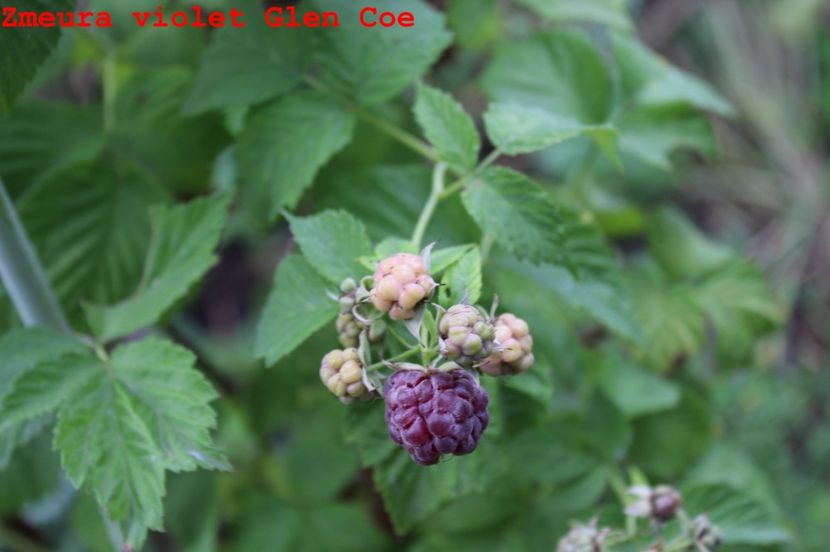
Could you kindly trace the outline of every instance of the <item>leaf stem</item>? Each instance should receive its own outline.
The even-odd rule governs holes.
[[[358,104],[339,94],[317,78],[307,75],[303,78],[311,87],[333,97],[342,103],[358,117],[435,164],[439,161],[437,155],[429,144],[400,128],[371,113]]]
[[[107,53],[103,59],[102,68],[103,124],[105,133],[111,132],[115,125],[115,105],[117,93],[117,59],[115,55],[111,53]]]
[[[385,361],[375,363],[370,365],[366,367],[366,371],[369,372],[375,371],[385,366],[389,362],[395,362],[413,357],[420,352],[419,347],[414,347],[400,354],[385,360]]]
[[[431,191],[417,222],[412,237],[412,242],[415,244],[416,248],[420,248],[425,232],[434,213],[444,189],[445,178],[447,170],[447,164],[440,162],[435,165],[433,172]]]
[[[0,181],[0,279],[5,287],[22,321],[25,326],[45,326],[64,333],[72,333],[69,326],[50,287],[41,264],[20,221],[19,217],[2,181]]]
[[[444,190],[439,199],[442,200],[446,199],[462,189],[471,179],[481,171],[491,165],[501,156],[502,152],[498,149],[495,149],[487,156],[469,173],[465,175]]]

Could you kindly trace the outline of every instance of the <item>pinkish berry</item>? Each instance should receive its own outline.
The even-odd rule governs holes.
[[[422,303],[430,298],[436,285],[429,273],[423,258],[417,255],[402,253],[398,253],[378,263],[370,296],[375,307],[382,312],[388,312],[390,317],[394,320],[407,320],[415,317],[415,309]]]
[[[478,367],[485,373],[495,376],[516,374],[525,371],[533,365],[535,359],[532,352],[533,340],[526,322],[512,314],[506,313],[497,318],[494,325],[495,331],[495,343],[494,352]]]
[[[358,351],[354,348],[349,348],[342,350],[334,350],[326,354],[321,361],[320,376],[322,381],[330,391],[338,397],[345,404],[350,404],[359,399],[368,398],[369,393],[363,381],[363,368]]]
[[[417,463],[424,465],[436,464],[443,454],[464,455],[475,450],[482,434],[489,422],[487,407],[489,400],[487,393],[470,373],[460,368],[447,372],[436,372],[428,373],[421,370],[399,370],[392,375],[385,386],[386,418],[390,436],[395,443],[403,447]]]
[[[462,366],[471,367],[477,362],[487,358],[493,350],[493,342],[495,334],[493,324],[475,306],[461,304],[450,307],[441,317],[438,327],[440,337],[440,351],[443,356],[454,361]]]

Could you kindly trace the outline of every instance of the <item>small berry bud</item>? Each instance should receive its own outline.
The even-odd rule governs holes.
[[[497,318],[494,324],[495,334],[495,344],[492,354],[478,367],[485,373],[495,376],[515,374],[525,371],[533,365],[535,358],[532,352],[533,338],[525,321],[508,312]]]
[[[339,288],[342,293],[347,294],[355,291],[357,287],[355,280],[351,278],[345,278],[341,283]]]
[[[344,350],[333,350],[323,357],[320,369],[321,380],[332,393],[339,397],[344,404],[349,404],[358,399],[368,398],[369,393],[363,381],[363,368],[358,351],[354,348],[348,348]]]
[[[426,264],[421,256],[404,253],[398,253],[384,260],[379,263],[373,278],[373,287],[370,294],[371,299],[376,308],[382,312],[388,313],[393,320],[407,320],[415,317],[415,309],[422,303],[430,298],[436,286],[434,281],[427,271]]]

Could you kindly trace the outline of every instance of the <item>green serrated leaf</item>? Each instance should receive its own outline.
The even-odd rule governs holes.
[[[435,249],[431,252],[430,259],[430,272],[434,275],[440,274],[467,254],[470,250],[476,246],[470,244],[466,245],[454,246],[440,249]]]
[[[334,211],[328,210],[312,216],[304,217],[288,216],[291,230],[305,257],[320,274],[336,284],[349,277],[358,279],[364,272],[357,262],[357,258],[372,254],[372,248],[364,226],[358,219],[344,211]]]
[[[299,86],[306,65],[311,51],[311,35],[304,29],[293,29],[289,32],[277,32],[266,26],[264,17],[250,17],[243,28],[224,27],[216,32],[209,47],[204,53],[195,83],[184,106],[184,112],[196,113],[211,109],[248,105],[264,101],[289,92]],[[262,8],[254,1],[239,2],[241,10],[255,14]]]
[[[684,510],[697,513],[706,513],[713,524],[717,526],[723,534],[724,541],[734,545],[751,545],[758,546],[787,543],[792,540],[792,536],[779,519],[764,505],[745,491],[721,485],[702,485],[683,490]]]
[[[516,103],[545,110],[551,114],[575,120],[582,124],[604,124],[611,113],[613,102],[613,87],[606,65],[599,53],[586,38],[575,32],[557,29],[519,42],[507,42],[497,50],[493,60],[485,72],[483,85],[490,98],[495,101]]]
[[[465,207],[484,232],[492,236],[507,249],[521,258],[526,258],[536,262],[548,261],[557,262],[562,260],[559,244],[560,219],[559,211],[550,198],[539,186],[520,173],[501,167],[487,169],[471,182],[462,196]]]
[[[488,136],[499,150],[509,155],[532,153],[574,138],[587,137],[593,140],[613,162],[619,163],[618,155],[616,151],[617,133],[614,127],[608,124],[598,125],[584,125],[573,119],[553,114],[543,109],[525,106],[513,103],[495,103],[490,106],[484,116]]]
[[[14,197],[31,186],[77,164],[92,162],[104,148],[105,138],[101,130],[100,110],[59,103],[47,103],[27,104],[17,105],[8,118],[0,120],[0,165],[5,183]]]
[[[481,296],[482,288],[482,264],[480,252],[478,247],[474,247],[448,268],[443,278],[441,292],[445,304],[450,305],[459,303],[466,297],[470,305],[478,302]]]
[[[642,106],[651,106],[684,105],[726,116],[734,116],[735,110],[731,105],[708,85],[693,75],[675,67],[666,60],[650,50],[639,40],[627,34],[613,33],[612,38],[613,51],[620,69],[623,91],[630,100]]]
[[[408,239],[396,238],[387,238],[378,244],[374,250],[376,260],[381,260],[400,252],[415,254],[419,253],[418,247]],[[433,253],[433,263],[435,253]]]
[[[351,139],[355,123],[355,116],[330,98],[310,91],[293,94],[261,108],[251,111],[237,146],[237,156],[241,177],[246,182],[243,198],[260,220],[272,222],[283,208],[293,208],[313,181],[319,169],[336,153],[348,144]]]
[[[42,328],[13,329],[0,338],[0,412],[5,412],[9,393],[13,391],[13,383],[23,377],[40,364],[70,354],[78,354],[84,351],[84,347],[76,340],[64,335]],[[16,448],[32,440],[49,422],[50,416],[37,416],[21,415],[22,421],[15,422],[0,414],[0,471],[7,466]],[[27,410],[26,405],[18,403],[22,410]],[[39,409],[35,407],[30,412]]]
[[[254,349],[257,356],[264,358],[268,365],[272,365],[293,350],[315,332],[335,318],[337,311],[336,303],[326,295],[327,283],[301,255],[288,255],[278,266],[275,281],[258,326]]]
[[[96,374],[101,363],[88,351],[86,354],[74,353],[43,361],[24,372],[10,383],[11,388],[0,404],[0,430],[5,430],[12,426],[26,422],[32,419],[55,410],[71,397]]]
[[[695,302],[692,290],[687,286],[680,284],[670,284],[641,268],[626,277],[634,308],[634,317],[643,337],[642,343],[639,349],[639,357],[653,367],[664,371],[669,369],[672,363],[684,356],[697,352],[703,344],[705,326],[702,314]]]
[[[48,57],[60,38],[62,28],[56,27],[47,28],[39,27],[35,28],[29,27],[7,28],[0,35],[0,114],[9,111],[13,103],[29,81],[33,78],[38,68]],[[1,0],[0,7],[4,13],[7,7],[23,8],[37,13],[50,12],[72,11],[74,7],[74,0],[28,0],[24,5],[12,0]]]
[[[92,358],[95,364],[86,381],[60,408],[54,446],[60,451],[63,466],[74,485],[91,491],[110,517],[120,525],[128,545],[139,547],[149,529],[161,529],[165,471],[187,471],[201,467],[211,469],[228,469],[227,461],[214,450],[210,433],[215,425],[215,415],[209,404],[217,395],[208,382],[194,367],[195,357],[191,352],[165,340],[149,339],[118,347],[107,361]]]
[[[416,24],[409,28],[398,26],[388,28],[378,25],[369,29],[360,24],[359,13],[365,6],[350,0],[314,0],[310,6],[320,10],[334,10],[340,15],[341,25],[337,28],[328,29],[320,35],[323,43],[321,56],[333,85],[339,88],[361,103],[367,105],[377,104],[394,97],[426,72],[450,43],[451,35],[446,29],[443,15],[421,0],[382,0],[374,5],[379,11],[413,12]]]
[[[635,365],[619,355],[615,355],[608,353],[605,357],[600,369],[599,384],[607,396],[620,410],[628,419],[676,407],[680,399],[680,393],[676,385],[660,376],[654,374]]]
[[[75,167],[55,175],[29,190],[18,206],[21,218],[44,264],[49,279],[68,316],[74,320],[83,320],[79,301],[106,303],[119,300],[135,288],[141,277],[142,259],[148,247],[150,231],[149,205],[164,200],[166,194],[142,173],[101,163]]]
[[[91,381],[61,410],[55,436],[55,446],[60,452],[63,467],[74,486],[90,489],[110,518],[121,525],[127,544],[137,547],[142,543],[148,529],[162,530],[162,497],[164,493],[164,464],[158,460],[158,449],[148,428],[136,411],[129,397],[122,389],[107,378],[102,381]]]
[[[152,234],[141,281],[134,294],[122,302],[107,306],[85,305],[85,310],[91,327],[100,339],[107,340],[126,335],[144,326],[154,323],[178,300],[185,295],[188,291],[213,264],[217,258],[213,252],[219,240],[225,221],[229,196],[220,194],[210,197],[198,199],[184,205],[154,208],[150,213]]]
[[[620,134],[619,149],[624,154],[632,156],[653,167],[668,172],[672,167],[670,154],[677,150],[696,150],[710,156],[714,151],[714,143],[710,127],[705,118],[684,106],[663,106],[638,108],[625,113],[614,121]]]
[[[640,340],[640,332],[633,316],[633,308],[630,295],[613,280],[605,280],[592,277],[577,279],[566,269],[550,265],[534,265],[528,262],[519,261],[509,256],[494,254],[488,260],[488,280],[500,297],[511,304],[523,306],[527,309],[532,309],[537,305],[536,301],[548,294],[554,294],[558,299],[590,316],[616,334],[628,340],[636,342]]]
[[[421,84],[419,86],[414,110],[416,118],[427,139],[435,148],[439,158],[448,164],[448,166],[462,174],[468,172],[474,168],[478,159],[480,147],[480,137],[473,121],[460,104],[448,94],[440,90]]]
[[[533,10],[540,16],[555,22],[581,22],[596,23],[625,30],[629,30],[633,27],[628,14],[625,0],[520,0],[520,3]]]
[[[219,396],[204,376],[194,368],[196,359],[193,353],[170,342],[157,339],[146,339],[139,342],[125,345],[115,350],[111,360],[112,369],[118,381],[130,394],[133,408],[144,421],[159,450],[166,469],[172,471],[190,471],[198,468],[226,470],[230,467],[227,461],[214,449],[210,433],[216,424],[216,415],[210,404]]]

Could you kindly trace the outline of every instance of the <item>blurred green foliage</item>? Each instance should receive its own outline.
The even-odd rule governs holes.
[[[4,30],[0,37],[0,173],[68,320],[97,350],[83,348],[90,375],[62,372],[61,338],[28,342],[6,293],[0,289],[0,546],[16,550],[112,550],[114,539],[148,550],[552,550],[575,519],[623,527],[624,488],[629,480],[676,485],[690,513],[706,512],[725,535],[724,551],[826,551],[830,516],[827,405],[828,205],[824,167],[829,117],[830,36],[820,22],[830,16],[820,1],[729,1],[682,11],[669,1],[575,0],[446,0],[439,10],[422,0],[378,1],[379,6],[416,11],[416,29],[368,30],[356,26],[353,0],[302,2],[308,8],[340,10],[343,28],[271,30],[257,22],[258,1],[214,2],[216,9],[236,6],[250,14],[245,29],[138,29],[129,13],[158,3],[95,0],[89,8],[111,10],[115,27],[47,32]],[[333,323],[338,307],[327,295],[344,276],[364,277],[384,254],[434,242],[441,303],[450,304],[468,293],[525,317],[534,335],[537,364],[521,376],[484,382],[490,394],[492,423],[475,453],[425,468],[415,464],[387,437],[380,400],[344,408],[319,384],[319,358],[337,344]],[[456,184],[437,207],[420,245],[409,240],[430,195],[431,163],[446,162]],[[61,359],[44,367],[38,348]],[[162,1],[169,11],[193,3]],[[30,49],[13,50],[35,33]],[[187,471],[223,467],[225,455],[230,471]],[[123,361],[137,349],[145,360]]]

